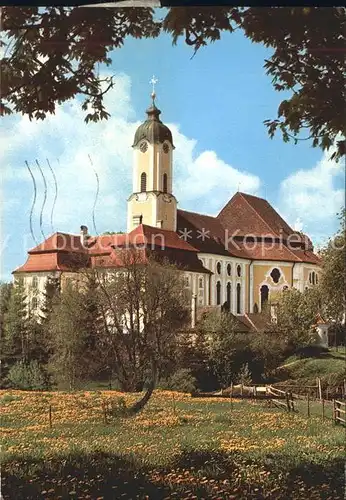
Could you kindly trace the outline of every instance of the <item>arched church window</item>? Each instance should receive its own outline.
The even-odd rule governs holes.
[[[141,192],[146,192],[147,176],[145,172],[144,171],[141,175],[141,182],[140,184]]]
[[[221,274],[221,264],[222,263],[218,262],[216,268],[217,270],[217,274]]]
[[[231,266],[230,262],[227,266],[227,272],[228,276],[231,276]]]
[[[163,192],[166,193],[167,193],[168,189],[168,186],[167,175],[165,172],[163,175]]]
[[[239,264],[237,267],[237,276],[240,277],[241,275],[241,267]]]
[[[237,301],[237,314],[240,314],[241,312],[241,286],[239,282],[237,285],[236,291]]]
[[[267,285],[262,285],[261,289],[260,287],[261,303],[261,310],[263,309],[268,300],[269,296],[269,289]]]
[[[203,282],[203,278],[199,278],[199,288],[202,289],[203,289],[203,285],[204,287]]]
[[[220,305],[221,303],[221,282],[219,281],[217,281],[216,286],[216,299],[217,305]]]
[[[32,281],[32,286],[33,288],[37,288],[38,286],[38,278],[37,276],[33,276]]]
[[[227,298],[227,300],[226,298],[228,305],[229,309],[231,309],[231,283],[229,282],[228,281],[226,290]]]
[[[275,268],[271,271],[270,275],[274,283],[278,283],[281,276],[281,273],[279,269]]]
[[[32,308],[33,310],[37,309],[38,305],[38,301],[36,297],[33,297],[31,303]]]

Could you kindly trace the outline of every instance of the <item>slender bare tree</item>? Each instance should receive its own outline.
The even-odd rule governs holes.
[[[97,270],[87,271],[94,275],[98,284],[97,293],[101,324],[98,348],[102,357],[118,380],[123,390],[136,391],[145,382],[146,391],[143,397],[127,410],[131,415],[141,410],[149,400],[160,376],[164,374],[170,364],[174,363],[176,348],[177,350],[179,331],[186,325],[190,315],[190,299],[189,294],[183,283],[182,274],[175,266],[162,259],[158,260],[153,253],[143,249],[117,250],[118,267],[111,271],[104,272]]]

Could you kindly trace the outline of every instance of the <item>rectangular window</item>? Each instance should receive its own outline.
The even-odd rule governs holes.
[[[134,216],[133,219],[133,226],[136,227],[140,224],[140,218],[141,220],[140,216]]]

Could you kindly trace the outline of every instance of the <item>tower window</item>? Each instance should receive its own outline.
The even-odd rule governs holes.
[[[228,276],[231,276],[231,266],[230,262],[227,266],[227,272]]]
[[[261,310],[263,309],[268,300],[269,296],[269,289],[267,285],[263,285],[260,289],[261,301]]]
[[[146,142],[142,142],[140,145],[140,150],[143,154],[144,153],[147,151],[148,147],[147,143]]]
[[[237,299],[237,314],[240,314],[241,312],[241,286],[239,282],[237,285],[236,291]]]
[[[280,270],[276,268],[275,268],[271,271],[270,275],[274,283],[278,283],[281,276]]]
[[[222,263],[218,262],[216,267],[217,273],[217,274],[221,274],[221,264]]]
[[[167,193],[168,189],[168,186],[167,175],[165,172],[163,175],[163,192],[166,193]]]
[[[140,184],[141,192],[146,192],[147,176],[145,172],[144,171],[141,175],[141,182]]]
[[[32,308],[33,310],[37,309],[38,305],[38,301],[36,297],[33,297],[31,303]]]
[[[217,305],[220,305],[221,303],[221,282],[219,281],[217,281],[216,286],[216,299]]]
[[[199,288],[203,289],[203,278],[199,278]]]
[[[38,286],[38,280],[37,276],[33,276],[32,281],[32,286],[33,288],[37,288]]]
[[[237,267],[237,274],[239,278],[241,275],[241,267],[239,264]]]

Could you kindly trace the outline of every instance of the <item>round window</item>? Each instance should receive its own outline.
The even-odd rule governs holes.
[[[274,283],[278,283],[281,276],[279,269],[275,268],[271,271],[270,275]]]

